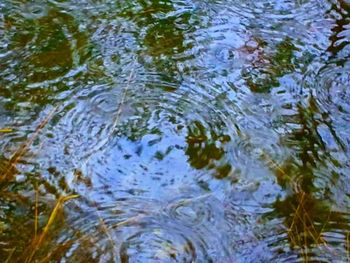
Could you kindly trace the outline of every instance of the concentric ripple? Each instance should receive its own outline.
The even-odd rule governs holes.
[[[233,0],[231,1],[215,1],[215,3],[203,5],[210,10],[214,10],[221,15],[212,18],[217,21],[221,21],[223,15],[227,14],[232,18],[228,20],[230,23],[235,22],[235,31],[236,33],[247,28],[251,28],[250,32],[254,32],[255,37],[260,38],[267,43],[278,43],[283,37],[290,37],[298,43],[303,45],[308,52],[313,53],[320,54],[322,48],[327,48],[328,42],[327,35],[331,29],[331,23],[323,18],[323,10],[331,9],[331,1],[317,0],[295,1],[283,0],[285,1],[272,1],[268,0],[260,1],[249,1]],[[227,22],[220,28],[228,30],[232,29]],[[302,43],[296,41],[302,39]],[[264,51],[268,50],[265,46]]]
[[[320,105],[324,110],[332,115],[336,118],[340,117],[348,122],[350,119],[350,93],[349,89],[350,81],[350,64],[346,63],[343,65],[337,65],[333,63],[328,64],[317,73],[316,78],[316,82],[314,86],[315,92]]]
[[[146,76],[141,75],[141,80],[137,86],[134,82],[138,80],[139,75],[135,75],[132,83],[91,86],[72,97],[72,102],[65,107],[54,128],[58,133],[51,139],[53,152],[61,152],[61,156],[70,155],[71,171],[76,169],[81,170],[85,177],[89,177],[94,189],[102,196],[109,197],[102,192],[107,189],[123,195],[132,193],[150,196],[162,193],[166,194],[168,187],[172,189],[190,182],[198,182],[198,186],[206,181],[210,181],[210,177],[203,179],[200,170],[204,169],[208,170],[208,174],[219,179],[228,178],[232,169],[229,151],[231,139],[235,134],[231,120],[224,111],[217,111],[209,101],[216,98],[204,91],[200,97],[191,86],[181,86],[173,91],[167,91],[169,86],[164,82],[154,83],[153,88],[149,87],[149,79],[142,80]],[[170,166],[177,167],[177,170],[168,169]]]
[[[233,154],[239,168],[246,173],[253,168],[260,170],[264,167],[274,169],[283,163],[287,152],[286,151],[279,141],[277,134],[267,130],[260,129],[260,131],[255,131],[253,138],[248,133],[240,137],[237,137]]]
[[[278,1],[272,1],[268,0],[260,1],[248,1],[235,0],[231,1],[234,9],[238,12],[240,10],[244,10],[243,13],[248,19],[253,17],[268,20],[286,20],[298,17],[299,19],[306,16],[310,18],[312,12],[317,12],[316,7],[322,7],[326,4],[322,1],[307,0],[303,1],[292,1],[288,0]]]
[[[78,219],[72,218],[72,227],[79,229],[81,236],[72,247],[66,257],[67,260],[75,259],[80,262],[79,255],[84,254],[85,258],[94,258],[101,262],[105,260],[124,262],[157,262],[161,261],[172,262],[214,261],[229,260],[228,248],[224,247],[223,239],[230,238],[225,231],[224,222],[219,222],[224,218],[220,216],[220,201],[207,195],[195,199],[190,198],[182,199],[181,203],[186,205],[180,205],[178,201],[162,202],[149,199],[131,198],[119,199],[112,203],[101,205],[96,204],[89,212],[85,206],[86,216],[79,215]],[[190,215],[186,211],[180,211],[180,206],[187,209],[213,216],[219,220],[209,220],[193,221],[189,224],[187,219],[179,215]],[[197,205],[204,201],[207,205],[213,200],[215,204],[197,209]],[[176,207],[176,212],[172,209]]]

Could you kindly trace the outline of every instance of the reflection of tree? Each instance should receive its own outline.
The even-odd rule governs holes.
[[[311,96],[307,108],[298,104],[298,113],[289,119],[300,128],[293,130],[285,140],[290,148],[294,150],[295,156],[279,167],[274,167],[278,183],[284,188],[288,188],[291,194],[283,200],[278,200],[273,204],[274,212],[269,216],[276,217],[282,217],[287,228],[288,239],[291,247],[295,249],[300,249],[306,262],[314,248],[323,246],[327,254],[336,253],[329,246],[326,233],[333,232],[343,233],[344,239],[337,242],[332,240],[334,246],[344,245],[345,249],[349,249],[348,229],[350,223],[346,213],[334,210],[328,199],[331,191],[333,181],[340,177],[331,166],[342,166],[342,162],[334,159],[318,131],[320,125],[326,126],[340,150],[345,150],[344,144],[337,134],[327,113],[320,111],[317,100]],[[343,1],[337,1],[338,5],[333,3],[332,8],[339,15],[333,28],[333,33],[330,37],[330,45],[327,50],[335,58],[349,43],[342,34],[349,23],[350,5]],[[291,61],[291,56],[287,55],[285,61]],[[276,74],[277,78],[282,75]],[[323,182],[320,187],[319,181]]]
[[[171,14],[171,13],[179,10],[172,1],[147,1],[137,0],[136,4],[123,11],[121,15],[125,16],[134,21],[139,28],[140,32],[137,32],[136,36],[142,48],[145,48],[146,53],[142,53],[140,58],[147,67],[156,67],[156,70],[160,73],[165,73],[169,76],[174,76],[178,73],[177,62],[183,59],[183,53],[190,48],[190,44],[186,44],[185,34],[186,30],[189,26],[189,21],[191,17],[191,13],[188,10],[181,13]],[[145,54],[151,57],[151,61],[146,61],[150,58],[145,58]]]
[[[145,53],[142,53],[140,58],[147,69],[158,72],[161,83],[171,83],[176,85],[181,78],[178,67],[178,63],[186,59],[186,50],[191,49],[191,44],[186,43],[186,38],[193,28],[190,20],[193,18],[193,14],[187,10],[181,11],[181,7],[177,6],[173,1],[145,1],[139,0],[133,5],[131,5],[124,9],[121,15],[135,22],[140,29],[136,36]],[[229,163],[224,161],[225,157],[225,151],[224,144],[230,140],[229,136],[215,130],[207,127],[199,121],[194,121],[187,125],[187,135],[186,140],[187,144],[186,151],[190,165],[196,169],[205,169],[212,170],[216,178],[225,178],[229,173],[232,167]],[[134,130],[130,132],[128,137],[134,140],[147,133],[147,127],[139,122],[137,125],[127,125],[130,127],[122,130],[124,133],[132,127],[137,126],[138,131]],[[139,120],[145,123],[146,116]],[[154,130],[152,133],[160,134],[160,131]],[[139,133],[143,131],[138,137],[133,134]],[[156,82],[149,85],[159,85]],[[179,98],[177,103],[181,103]],[[145,114],[148,110],[144,110]]]
[[[184,42],[184,36],[182,31],[176,24],[176,17],[170,17],[158,20],[156,23],[149,27],[145,36],[143,43],[148,49],[150,55],[157,57],[162,55],[171,56],[184,52],[186,49]]]
[[[68,88],[65,85],[59,84],[46,87],[26,87],[30,84],[51,80],[64,76],[68,72],[74,67],[83,62],[89,54],[87,47],[88,42],[87,37],[84,33],[79,31],[77,23],[72,16],[54,9],[50,9],[50,11],[45,15],[36,19],[27,19],[19,16],[14,12],[5,13],[6,22],[9,26],[5,28],[5,34],[8,39],[8,44],[6,47],[9,55],[0,59],[0,96],[10,99],[7,106],[14,107],[16,103],[23,102],[28,102],[35,103],[40,105],[49,103],[60,90]]]
[[[164,134],[162,130],[157,127],[149,128],[149,120],[154,123],[161,122],[169,122],[176,127],[180,127],[187,130],[185,153],[187,155],[189,164],[196,169],[207,169],[213,171],[213,176],[219,179],[227,177],[231,170],[231,166],[226,158],[226,153],[225,144],[231,140],[230,136],[221,131],[223,128],[219,123],[212,123],[209,127],[201,122],[199,121],[193,121],[182,127],[183,123],[179,124],[177,118],[169,116],[167,119],[160,119],[156,117],[150,118],[149,113],[145,112],[142,118],[140,118],[130,121],[121,124],[118,130],[121,135],[126,137],[131,141],[139,141],[143,136],[151,134],[156,135],[161,137],[165,136],[169,136],[169,134]],[[159,151],[157,152],[155,157],[161,160],[165,156],[161,156]],[[170,145],[169,151],[175,147],[175,145]]]
[[[214,176],[217,178],[223,178],[227,177],[231,170],[231,166],[228,162],[224,160],[225,154],[224,144],[230,140],[230,136],[223,134],[219,134],[213,130],[207,130],[205,126],[199,121],[195,121],[192,125],[188,126],[188,134],[186,138],[188,146],[186,150],[186,154],[189,158],[189,162],[194,168],[199,169],[205,169],[214,170]]]
[[[179,15],[166,15],[176,9],[171,1],[150,1],[152,2],[148,5],[143,4],[143,11],[139,14],[143,17],[139,19],[138,26],[148,26],[146,32],[143,43],[148,49],[149,53],[153,56],[159,56],[163,55],[170,56],[181,53],[187,49],[186,45],[184,43],[185,38],[183,28],[188,26],[188,22],[190,17],[190,13],[183,13]]]
[[[313,98],[311,99],[308,107],[303,107],[299,105],[298,112],[292,119],[301,126],[297,129],[293,130],[286,140],[295,153],[295,156],[281,166],[278,167],[274,166],[278,183],[284,188],[289,190],[291,194],[283,200],[278,200],[273,204],[274,212],[269,216],[276,217],[282,217],[287,228],[288,239],[292,248],[301,250],[304,260],[308,262],[308,258],[312,253],[312,249],[321,245],[331,253],[335,253],[328,246],[324,233],[334,230],[341,230],[345,232],[349,226],[349,222],[342,212],[334,211],[327,200],[327,189],[322,189],[317,185],[316,180],[328,181],[330,178],[317,178],[317,172],[323,169],[328,171],[327,162],[335,162],[327,151],[327,147],[318,133],[317,129],[320,124],[326,124],[332,131],[332,124],[327,120],[326,116],[320,112]]]
[[[335,56],[342,50],[350,43],[350,41],[348,37],[348,34],[344,34],[343,35],[344,31],[348,30],[350,10],[350,4],[348,3],[344,0],[339,0],[336,5],[335,2],[332,6],[332,10],[336,11],[337,17],[336,22],[332,30],[333,34],[329,38],[331,42],[330,45],[327,50],[328,51],[333,55],[331,56]]]
[[[279,78],[288,73],[293,72],[296,66],[296,62],[294,56],[294,51],[297,50],[290,38],[287,37],[282,41],[276,45],[276,51],[271,55],[265,55],[264,59],[260,58],[263,62],[256,66],[253,66],[249,68],[243,73],[243,77],[251,90],[255,92],[265,92],[270,90],[270,89],[279,85]],[[262,47],[264,47],[264,42],[260,40]]]

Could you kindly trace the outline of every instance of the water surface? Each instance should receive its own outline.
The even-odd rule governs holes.
[[[56,0],[40,1],[0,0],[0,258],[2,262],[344,262],[350,261],[350,90],[350,2],[346,0],[260,0],[256,1],[138,0],[129,1],[99,0]]]

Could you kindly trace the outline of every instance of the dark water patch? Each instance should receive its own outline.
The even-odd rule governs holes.
[[[25,16],[21,18],[22,10],[18,10],[19,13],[13,12],[5,15],[6,23],[10,24],[4,33],[9,37],[9,41],[8,45],[11,50],[9,56],[2,60],[1,66],[8,69],[3,73],[3,79],[9,81],[12,85],[16,84],[19,85],[26,81],[29,84],[50,80],[67,75],[72,70],[81,64],[86,52],[84,49],[87,40],[83,33],[79,31],[74,19],[69,15],[49,7],[41,6],[41,8],[49,9],[38,17],[28,18]],[[16,70],[16,75],[10,74],[9,69]],[[25,10],[31,7],[35,9],[35,6],[25,6]]]

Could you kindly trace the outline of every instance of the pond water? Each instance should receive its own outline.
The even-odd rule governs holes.
[[[48,0],[42,1],[0,0],[0,262],[298,262],[346,262],[350,260],[350,3],[346,0],[131,0]]]

